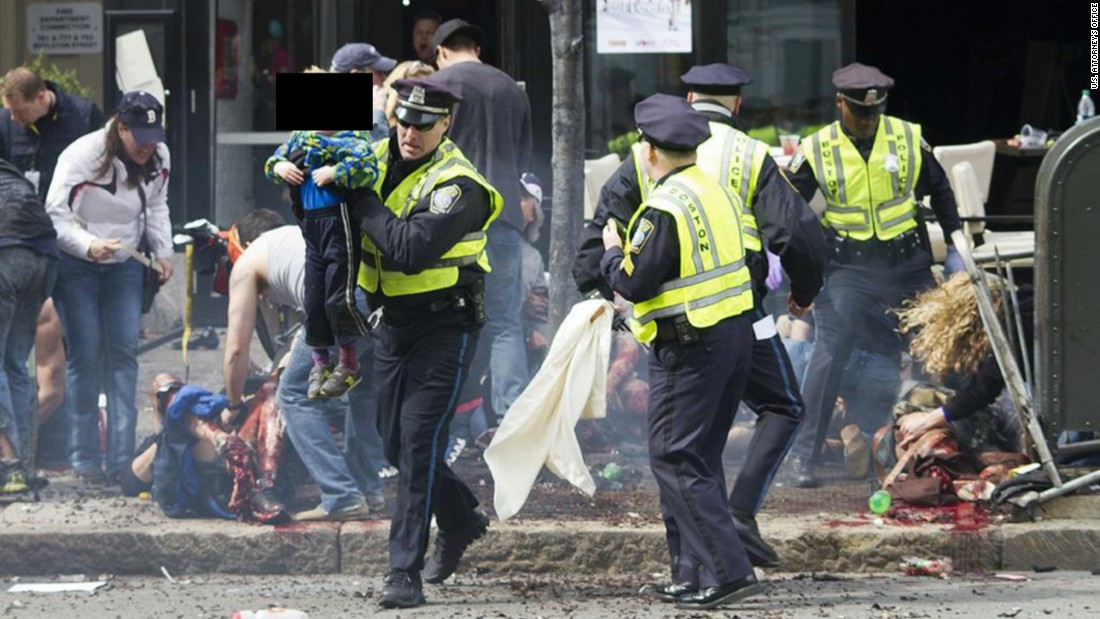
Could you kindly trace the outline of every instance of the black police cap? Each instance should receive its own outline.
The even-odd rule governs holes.
[[[851,104],[867,107],[881,106],[886,102],[888,91],[894,84],[894,80],[875,67],[854,62],[835,71],[832,76],[832,83],[846,100]]]
[[[710,137],[711,133],[707,118],[701,113],[692,108],[684,98],[661,94],[654,94],[636,105],[634,113],[635,121],[644,139],[656,146],[667,149],[682,151],[693,151],[700,144]]]
[[[450,114],[452,108],[455,103],[462,101],[462,97],[440,84],[424,79],[402,79],[394,82],[393,87],[398,95],[395,115],[398,119],[411,124],[423,124],[428,123]]]
[[[743,85],[752,84],[752,78],[745,70],[725,63],[713,63],[713,64],[693,66],[689,71],[681,76],[681,80],[691,91],[701,94],[720,95],[739,95]]]

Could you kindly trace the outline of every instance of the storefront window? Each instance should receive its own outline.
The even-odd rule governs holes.
[[[285,133],[275,131],[276,74],[299,71],[318,62],[315,56],[315,3],[305,0],[287,0],[264,2],[245,0],[218,0],[214,42],[214,98],[216,111],[215,194],[215,217],[218,222],[229,223],[258,208],[274,209],[291,218],[289,199],[283,186],[276,186],[265,179],[263,171],[264,162],[286,137]]]
[[[589,3],[588,19],[586,23],[586,93],[588,101],[588,157],[597,157],[613,151],[623,157],[636,137],[633,109],[637,102],[656,92],[682,93],[679,77],[692,65],[693,56],[689,53],[599,53],[601,44],[611,50],[621,46],[636,49],[660,43],[674,26],[677,32],[692,32],[692,24],[684,13],[682,0],[597,0]]]
[[[624,156],[634,138],[633,106],[651,93],[686,94],[679,78],[692,64],[724,61],[745,68],[753,77],[753,83],[745,89],[741,119],[751,134],[777,147],[780,133],[805,134],[835,118],[831,73],[842,64],[842,0],[723,0],[720,6],[695,0],[688,11],[681,0],[594,0],[589,3],[586,38],[586,85],[589,158],[612,152]],[[670,30],[693,32],[690,53],[598,53],[598,22],[609,14],[619,23],[632,22],[646,35],[635,35],[635,39],[646,39],[645,44],[657,46],[675,42]]]
[[[752,135],[774,146],[779,146],[778,135],[790,133],[804,136],[835,118],[834,90],[831,84],[831,73],[841,66],[841,0],[728,0],[726,35],[729,53],[728,61],[745,69],[753,76],[753,84],[744,90],[742,120]]]

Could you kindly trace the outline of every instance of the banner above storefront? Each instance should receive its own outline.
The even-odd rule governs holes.
[[[601,54],[672,53],[692,53],[692,0],[601,0],[597,5],[596,29],[597,33],[597,51]]]

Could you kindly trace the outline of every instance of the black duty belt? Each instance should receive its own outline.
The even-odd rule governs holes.
[[[485,323],[484,310],[484,281],[479,281],[468,286],[458,287],[448,290],[441,296],[433,301],[417,304],[409,304],[395,303],[392,298],[388,299],[379,295],[371,295],[371,307],[383,307],[387,319],[400,321],[399,316],[411,316],[427,314],[433,314],[449,311],[460,312],[471,311],[480,324]]]
[[[668,319],[661,319],[657,320],[657,339],[666,344],[673,343],[688,344],[696,342],[700,340],[700,333],[698,329],[690,324],[686,316],[681,315]]]
[[[867,240],[857,240],[846,237],[835,237],[833,241],[833,249],[835,260],[840,263],[869,263],[874,262],[893,265],[903,262],[916,254],[924,248],[917,230],[909,230],[894,238],[886,241],[875,238]]]

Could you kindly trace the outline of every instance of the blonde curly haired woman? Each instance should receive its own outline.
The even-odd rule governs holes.
[[[397,92],[391,85],[396,81],[402,79],[408,79],[428,77],[436,71],[432,66],[419,61],[405,61],[398,64],[383,82],[383,88],[386,92],[387,100],[385,106],[386,117],[390,128],[396,125],[395,111],[397,102]]]
[[[923,292],[898,312],[901,332],[914,332],[915,336],[910,345],[911,352],[930,374],[943,375],[953,374],[962,378],[962,386],[944,405],[932,411],[911,413],[899,419],[900,444],[904,446],[929,431],[972,416],[990,406],[1005,388],[1005,382],[993,353],[989,337],[980,318],[975,287],[966,272],[960,272],[939,286]],[[1034,340],[1033,292],[1029,287],[1022,287],[1017,291],[1024,335],[1022,354],[1031,354]],[[999,315],[998,285],[992,287]]]

